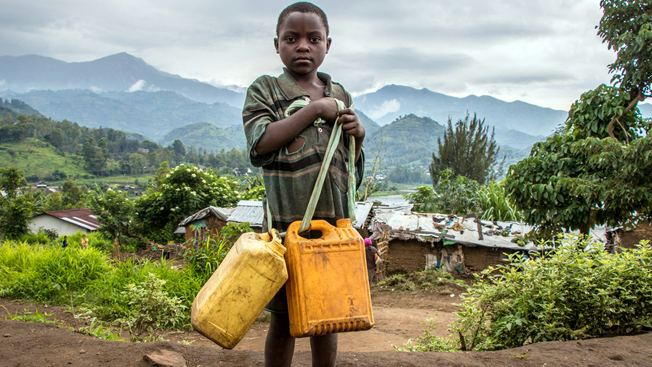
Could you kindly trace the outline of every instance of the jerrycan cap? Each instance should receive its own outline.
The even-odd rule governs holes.
[[[266,240],[265,238],[267,248],[278,256],[283,257],[287,249],[283,246],[281,238],[279,234],[278,230],[272,228],[270,231],[265,234]]]

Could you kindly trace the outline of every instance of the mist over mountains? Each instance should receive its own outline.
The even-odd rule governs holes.
[[[87,62],[67,62],[37,55],[15,56],[0,56],[0,97],[20,99],[47,116],[57,120],[65,119],[90,127],[107,127],[138,133],[165,144],[180,138],[187,145],[210,149],[240,148],[244,146],[244,136],[241,132],[241,110],[245,94],[157,70],[143,60],[123,52]],[[567,112],[538,106],[518,101],[507,102],[488,96],[453,97],[428,90],[396,85],[388,85],[374,92],[354,97],[356,109],[367,131],[367,142],[380,135],[390,144],[406,145],[391,147],[394,161],[404,163],[412,160],[408,159],[411,139],[423,134],[431,136],[419,144],[419,150],[433,150],[432,139],[443,134],[443,128],[450,117],[453,121],[475,113],[496,129],[496,139],[499,144],[511,147],[511,151],[527,150],[534,142],[542,140],[566,119]],[[643,115],[652,116],[652,105],[640,104]]]

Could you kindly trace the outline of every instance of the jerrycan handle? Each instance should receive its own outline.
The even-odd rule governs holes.
[[[341,135],[342,127],[338,122],[339,115],[334,124],[334,130],[331,134],[324,159],[320,168],[319,174],[312,193],[303,219],[298,233],[302,233],[309,229],[310,225],[316,206],[318,200],[322,190],[326,175]],[[351,175],[355,168],[352,163],[355,159],[355,140],[350,137],[349,154],[349,170]],[[355,202],[351,200],[355,193],[351,191],[351,178],[349,178],[349,191],[348,196],[349,216],[353,215],[350,219],[355,220],[355,214],[354,214]],[[344,102],[335,99],[339,111],[345,108]],[[355,181],[352,186],[355,187]]]

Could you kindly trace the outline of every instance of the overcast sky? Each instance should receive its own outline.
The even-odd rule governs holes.
[[[542,106],[565,110],[585,91],[611,81],[606,66],[616,58],[597,37],[595,28],[602,14],[598,0],[509,0],[407,1],[403,0],[347,1],[315,1],[328,15],[333,43],[321,70],[329,73],[355,95],[376,90],[387,84],[400,84],[461,97],[469,95],[490,95],[506,101],[520,100]],[[291,2],[273,0],[255,1],[196,0],[192,1],[159,0],[155,1],[127,0],[0,0],[0,55],[38,54],[66,61],[86,61],[121,52],[127,52],[163,71],[219,85],[233,85],[246,88],[259,74],[280,74],[282,65],[273,48],[276,21],[280,11]]]

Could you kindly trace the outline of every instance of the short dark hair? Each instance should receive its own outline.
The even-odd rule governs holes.
[[[277,23],[276,30],[276,34],[278,37],[279,30],[284,21],[285,21],[292,12],[313,13],[317,15],[321,20],[326,29],[326,34],[329,35],[329,27],[327,17],[325,13],[322,9],[315,5],[309,2],[297,2],[290,5],[283,10],[280,14]]]

